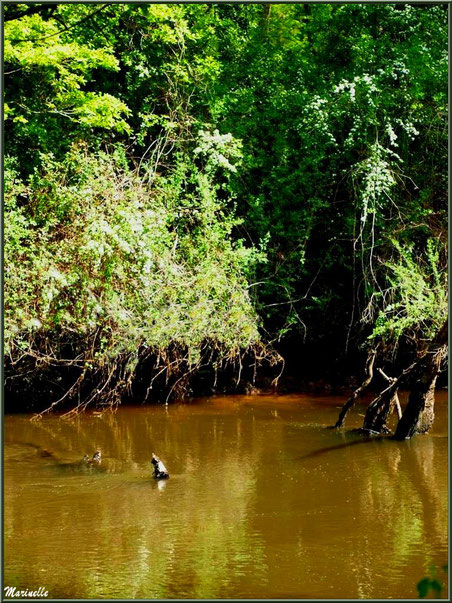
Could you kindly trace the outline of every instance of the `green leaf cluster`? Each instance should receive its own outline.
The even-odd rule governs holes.
[[[188,348],[193,363],[207,340],[227,353],[249,348],[259,340],[257,317],[248,294],[246,274],[257,259],[256,252],[245,248],[241,241],[232,241],[230,235],[236,220],[228,214],[225,203],[219,203],[208,175],[180,157],[175,173],[155,178],[151,187],[136,173],[125,167],[121,150],[93,155],[83,147],[73,147],[63,163],[56,162],[49,156],[42,158],[48,168],[44,173],[37,169],[27,185],[10,172],[5,207],[6,238],[5,253],[5,339],[7,351],[13,346],[33,345],[33,335],[40,331],[85,334],[88,342],[97,329],[102,333],[103,348],[98,350],[97,361],[112,359],[120,354],[135,353],[141,345],[163,351],[172,343]],[[27,199],[27,213],[19,202]]]
[[[383,302],[383,306],[378,315],[370,339],[381,338],[397,342],[403,336],[415,339],[431,340],[442,325],[448,314],[448,288],[447,269],[442,247],[437,240],[431,238],[427,240],[426,248],[421,254],[412,247],[402,247],[397,241],[393,241],[394,246],[398,253],[398,257],[385,265],[388,271],[388,288],[379,295]]]

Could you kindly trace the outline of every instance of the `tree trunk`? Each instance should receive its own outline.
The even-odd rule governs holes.
[[[380,393],[378,397],[371,402],[367,409],[363,424],[363,429],[374,431],[380,433],[391,433],[386,424],[386,423],[389,416],[395,407],[398,399],[398,388],[399,382],[393,387],[390,386]]]
[[[369,352],[366,363],[366,377],[362,383],[360,387],[357,388],[343,406],[340,413],[337,421],[334,427],[339,428],[343,426],[346,417],[348,413],[351,408],[355,403],[358,398],[365,390],[371,382],[373,377],[373,367],[374,363],[377,353],[377,347]]]
[[[398,418],[401,419],[401,414],[400,405],[398,397],[398,389],[400,385],[400,379],[389,377],[379,368],[378,370],[390,385],[372,401],[367,409],[363,425],[363,430],[368,430],[375,431],[379,433],[391,433],[386,424],[388,418],[395,408],[398,414]],[[406,372],[402,375],[406,376]]]
[[[397,426],[395,435],[395,439],[409,439],[417,433],[425,433],[429,431],[433,423],[434,417],[434,394],[437,377],[441,368],[441,364],[447,353],[447,345],[448,321],[446,320],[434,340],[428,352],[422,360],[422,372],[420,377],[415,383],[411,390],[408,402],[402,417]]]

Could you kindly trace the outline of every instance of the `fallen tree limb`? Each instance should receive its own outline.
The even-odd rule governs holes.
[[[398,401],[397,393],[403,381],[413,370],[418,364],[420,360],[417,360],[410,365],[396,378],[390,378],[390,385],[382,391],[377,397],[372,400],[367,409],[363,424],[363,430],[371,430],[380,433],[387,433],[386,421],[391,411],[396,404],[396,396]]]
[[[399,421],[402,416],[402,412],[400,403],[397,392],[395,392],[394,399],[395,407],[397,411]],[[377,368],[378,372],[382,375],[384,379],[390,383],[393,383],[396,379],[397,378],[387,376],[381,368]]]

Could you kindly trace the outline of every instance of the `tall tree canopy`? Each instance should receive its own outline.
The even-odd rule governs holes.
[[[62,4],[5,4],[6,262],[6,346],[12,374],[27,374],[30,383],[54,364],[69,370],[55,387],[54,400],[74,395],[87,382],[86,399],[100,399],[103,385],[91,389],[92,383],[120,384],[118,396],[132,383],[140,382],[148,396],[150,380],[162,371],[183,384],[205,364],[219,366],[226,360],[240,363],[245,351],[278,363],[277,348],[296,372],[318,364],[320,373],[377,346],[380,360],[401,367],[424,355],[443,325],[447,314],[446,252],[447,224],[447,5],[335,4]],[[76,387],[67,390],[67,374],[71,374]]]

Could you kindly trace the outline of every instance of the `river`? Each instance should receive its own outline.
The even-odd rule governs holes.
[[[299,598],[417,598],[416,584],[435,564],[440,579],[446,579],[442,567],[448,560],[448,477],[447,394],[441,391],[437,397],[435,426],[430,434],[402,442],[381,439],[366,441],[349,430],[360,425],[365,407],[355,409],[342,433],[324,428],[334,423],[344,398],[331,396],[267,395],[216,397],[167,406],[130,406],[102,415],[88,413],[69,421],[52,415],[35,422],[25,415],[5,416],[4,471],[4,584],[23,589],[46,588],[50,598]],[[151,452],[161,457],[171,474],[170,480],[156,482],[151,476]],[[79,462],[85,453],[92,455],[97,448],[103,452],[102,465],[89,467]]]

